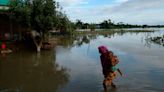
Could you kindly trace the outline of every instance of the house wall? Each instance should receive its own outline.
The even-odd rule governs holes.
[[[7,36],[8,33],[10,33],[10,26],[9,19],[6,15],[2,15],[1,13],[0,18],[0,40],[4,40],[5,38],[5,34]]]
[[[28,30],[22,27],[17,23],[11,20],[10,19],[8,16],[9,15],[1,14],[0,15],[0,41],[5,40],[18,40],[19,39],[20,40],[22,36],[22,34],[23,34],[28,31]]]

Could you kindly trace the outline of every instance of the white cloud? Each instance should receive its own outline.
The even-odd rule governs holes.
[[[137,11],[135,12],[140,11],[144,11],[150,9],[152,9],[163,8],[164,4],[164,0],[130,0],[130,1],[123,3],[120,5],[113,8],[114,11],[121,12],[125,12],[128,11],[126,12]]]
[[[115,2],[119,2],[121,3],[110,5],[107,2],[105,5],[90,7],[82,7],[80,4],[84,3],[90,5],[87,0],[66,0],[68,1],[64,3],[69,3],[70,6],[65,8],[66,10],[66,12],[71,19],[72,20],[80,19],[85,22],[101,22],[106,19],[110,19],[116,22],[122,22],[136,24],[164,24],[164,22],[161,20],[164,19],[164,0],[115,0]],[[67,1],[65,0],[60,0],[63,1]]]
[[[130,1],[128,0],[116,0],[117,3],[120,3]]]
[[[164,23],[160,20],[164,18],[163,16],[164,14],[164,0],[155,0],[157,1],[153,0],[132,0],[121,4],[121,5],[110,8],[111,7],[106,8],[106,11],[102,11],[101,13],[105,13],[104,14],[109,16],[110,17],[111,17],[117,21],[119,20],[127,23],[140,24],[159,24]]]
[[[89,3],[85,0],[56,0],[61,3],[60,4],[64,7],[70,7],[79,5],[83,4],[87,4]]]

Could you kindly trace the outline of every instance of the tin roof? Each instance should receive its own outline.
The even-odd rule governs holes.
[[[9,6],[9,1],[11,0],[0,0],[0,12],[5,11],[9,9],[8,4]]]
[[[5,6],[9,5],[9,0],[0,0],[0,6]]]

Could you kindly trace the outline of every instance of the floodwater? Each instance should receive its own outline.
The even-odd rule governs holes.
[[[129,32],[123,33],[105,34],[83,35],[72,37],[64,37],[58,39],[59,43],[55,48],[49,51],[43,51],[40,53],[36,53],[28,50],[20,51],[5,55],[0,55],[0,92],[103,92],[103,88],[102,84],[103,78],[101,65],[98,51],[97,47],[101,45],[107,46],[109,50],[112,50],[119,58],[120,62],[118,65],[123,73],[123,78],[118,73],[118,75],[114,82],[117,86],[117,89],[109,88],[109,92],[164,92],[164,47],[160,45],[152,43],[145,39],[159,35],[164,34],[164,29],[157,29],[160,31],[152,32]]]

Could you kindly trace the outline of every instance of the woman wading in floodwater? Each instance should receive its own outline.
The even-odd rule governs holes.
[[[98,49],[100,54],[101,54],[100,56],[102,68],[103,73],[104,77],[103,85],[105,92],[107,91],[107,87],[109,86],[113,86],[111,87],[116,88],[116,86],[113,82],[114,78],[115,80],[116,75],[116,71],[118,71],[122,77],[122,74],[119,68],[118,69],[116,65],[117,65],[119,61],[117,57],[118,56],[114,56],[112,51],[108,51],[108,49],[104,46],[99,46]]]

